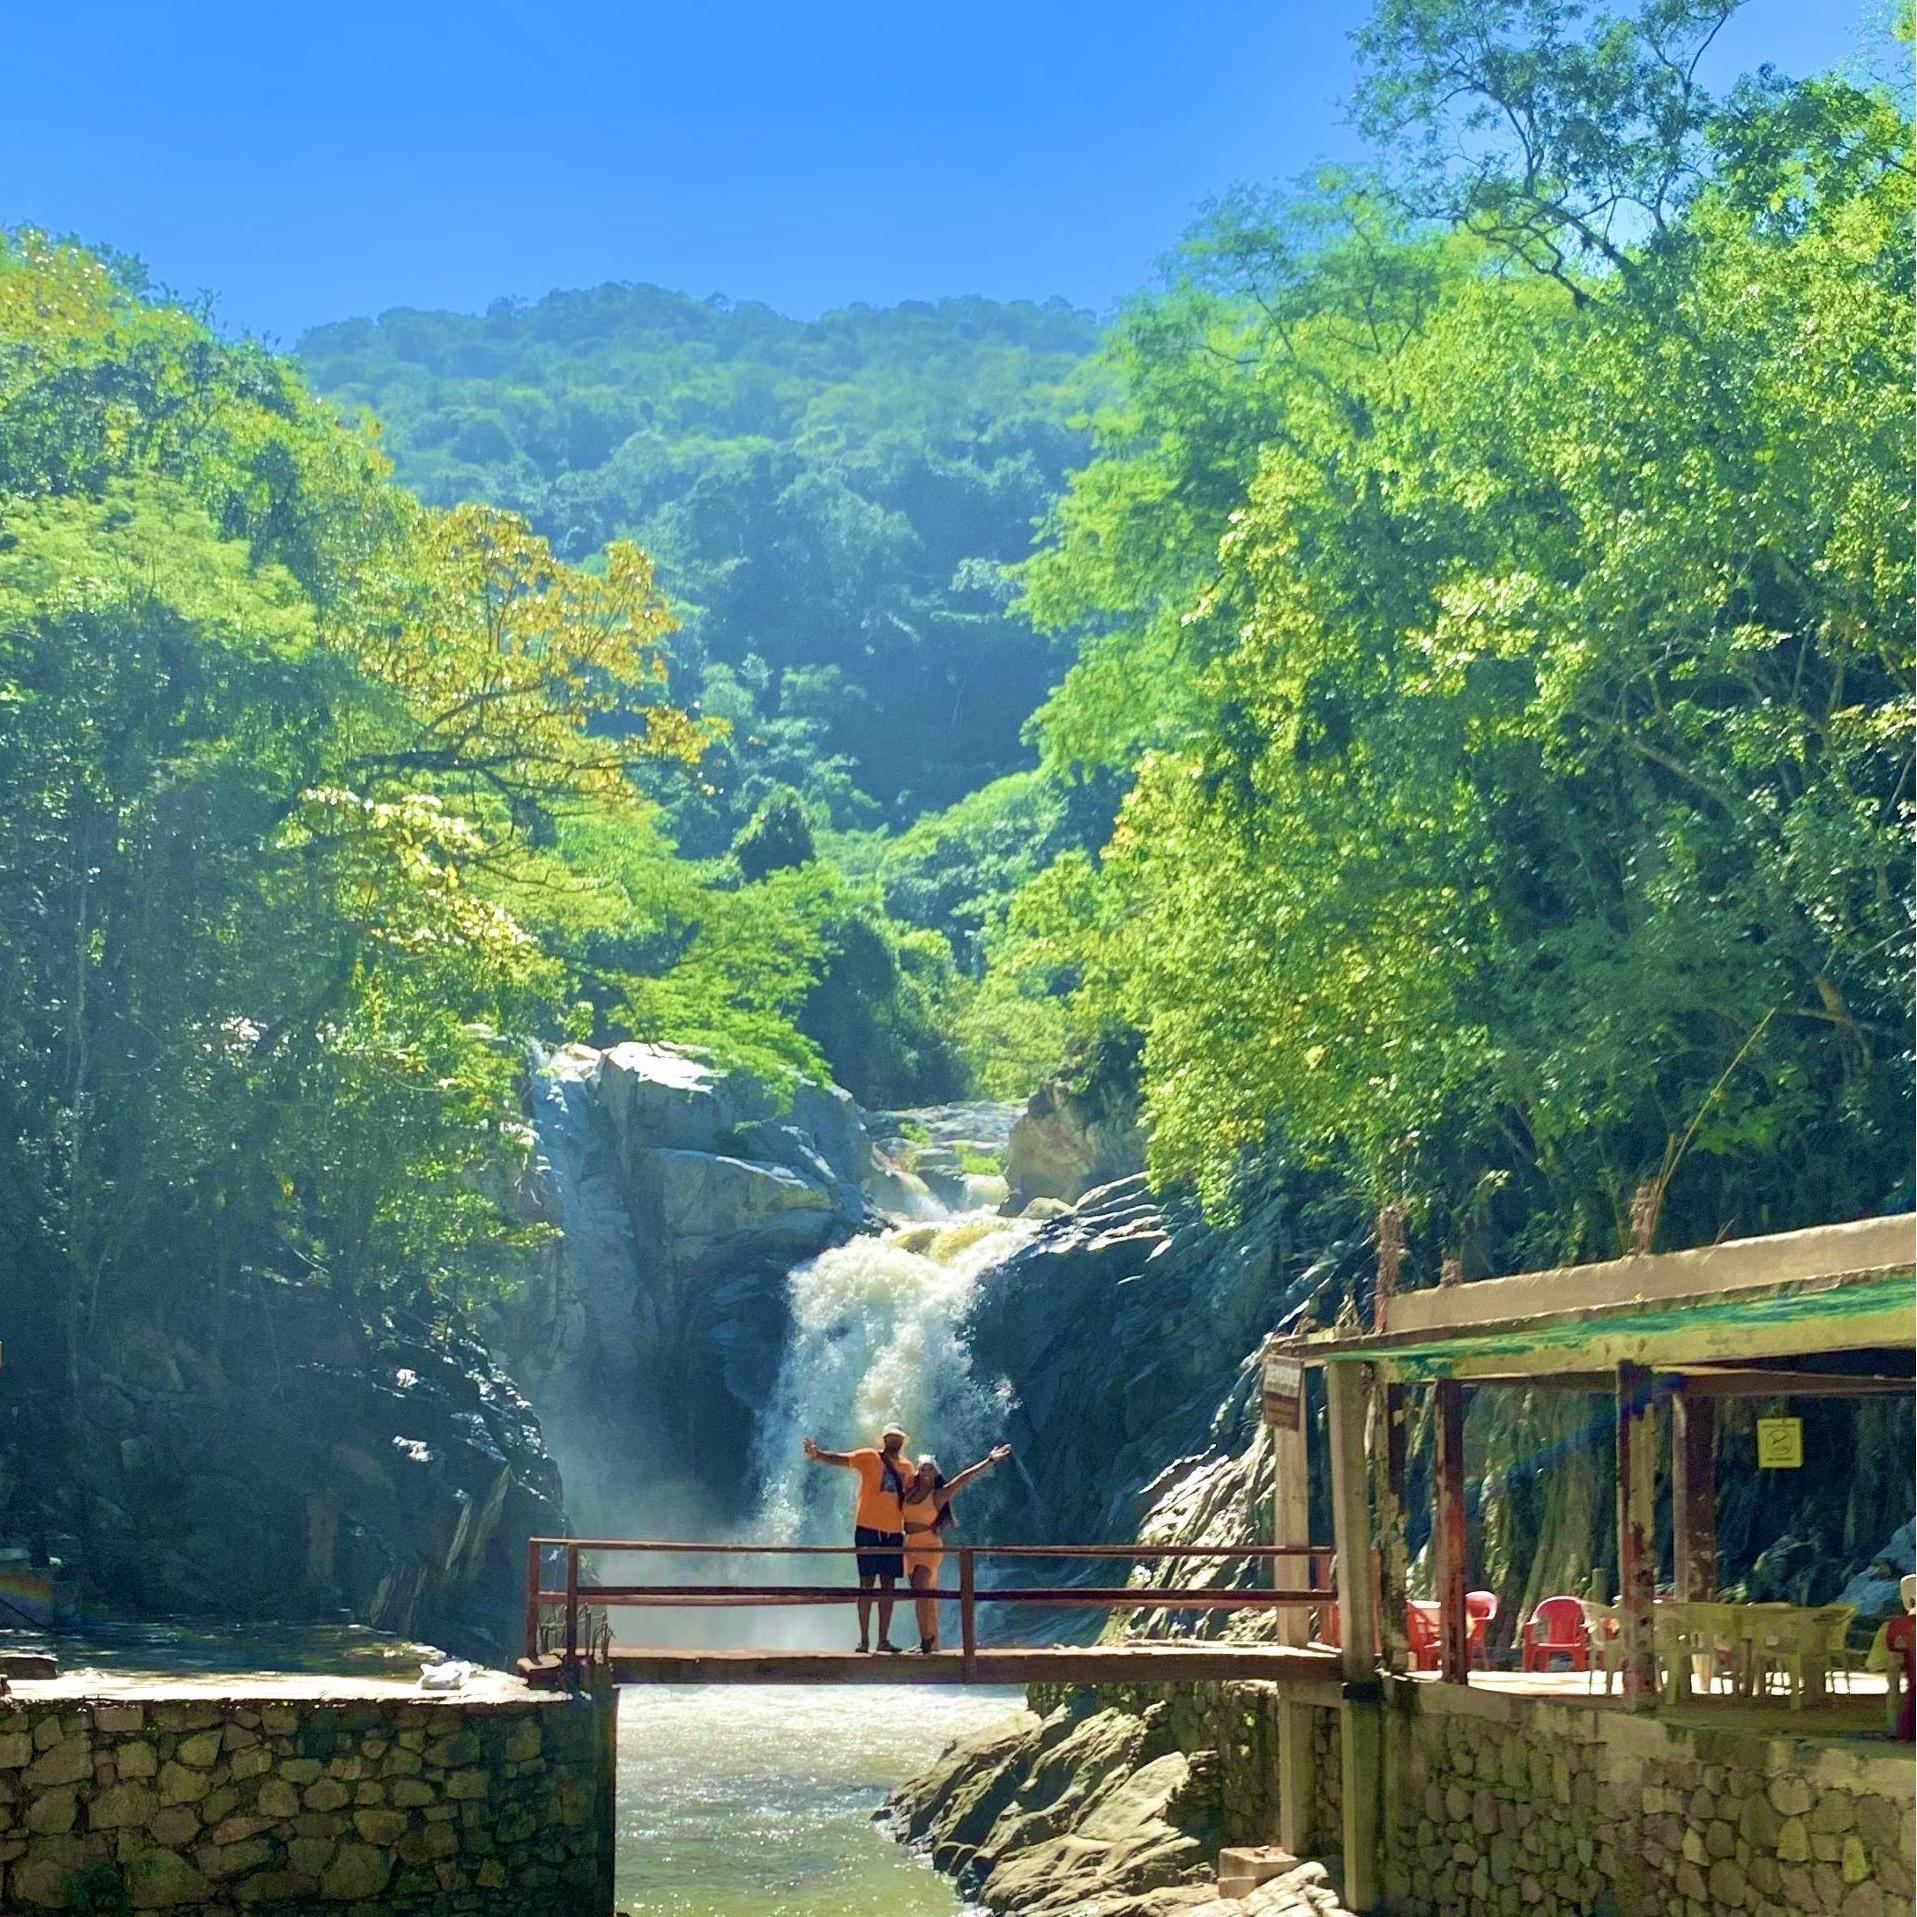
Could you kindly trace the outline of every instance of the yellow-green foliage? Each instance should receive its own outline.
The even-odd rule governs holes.
[[[1475,1258],[1534,1232],[1537,1252],[1614,1246],[1633,1190],[1656,1179],[1691,1237],[1851,1215],[1907,1198],[1912,389],[1909,129],[1889,99],[1837,83],[1745,89],[1730,110],[1679,127],[1682,191],[1649,164],[1660,139],[1567,43],[1535,70],[1591,131],[1549,190],[1494,163],[1461,184],[1452,228],[1392,224],[1376,191],[1334,183],[1303,208],[1236,200],[1199,231],[1171,288],[1124,315],[1112,351],[1123,395],[1025,577],[1032,611],[1051,625],[1100,624],[1039,722],[1052,762],[1125,765],[1136,780],[1100,865],[1067,858],[1019,897],[972,1017],[1062,987],[1080,1031],[1119,1021],[1143,1031],[1153,1165],[1225,1205],[1250,1154],[1279,1148],[1346,1175],[1371,1201],[1402,1200]],[[1381,107],[1438,114],[1456,92],[1418,90],[1441,63],[1452,0],[1397,0],[1380,11]],[[1600,246],[1576,210],[1607,181],[1643,202],[1635,238]],[[1622,27],[1604,55],[1663,85],[1644,42]]]
[[[530,927],[537,822],[574,807],[636,818],[630,767],[698,752],[701,731],[657,698],[669,620],[642,555],[622,549],[594,576],[560,565],[521,521],[483,508],[427,511],[391,486],[373,446],[311,403],[283,364],[144,294],[135,277],[89,253],[26,232],[0,242],[0,966],[0,1228],[38,1324],[76,1336],[135,1295],[253,1265],[456,1302],[516,1233],[476,1176],[519,1150],[516,1034],[551,1024],[567,985],[563,958]],[[603,718],[638,701],[641,720],[609,735]]]

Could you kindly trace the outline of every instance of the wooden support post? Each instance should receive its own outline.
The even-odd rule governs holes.
[[[1623,1647],[1623,1696],[1630,1707],[1641,1711],[1654,1708],[1657,1696],[1654,1636],[1654,1606],[1656,1571],[1655,1502],[1656,1455],[1651,1415],[1650,1376],[1643,1366],[1621,1363],[1616,1370],[1616,1455],[1620,1633]]]
[[[977,1648],[975,1565],[972,1546],[961,1546],[959,1553],[959,1595],[961,1628],[962,1674],[964,1681],[972,1681],[975,1672]]]
[[[1677,1599],[1687,1602],[1709,1601],[1716,1595],[1715,1488],[1717,1438],[1716,1401],[1681,1388],[1672,1401],[1674,1573]]]
[[[1373,1307],[1373,1330],[1383,1333],[1388,1327],[1389,1305],[1397,1290],[1397,1281],[1404,1254],[1403,1213],[1401,1207],[1389,1205],[1379,1209],[1375,1229],[1376,1251],[1376,1271]]]
[[[1313,1708],[1281,1694],[1278,1706],[1278,1762],[1279,1804],[1277,1843],[1295,1857],[1307,1857],[1321,1835],[1312,1828],[1315,1762],[1312,1737]]]
[[[1303,1366],[1295,1361],[1267,1357],[1263,1365],[1262,1392],[1264,1426],[1273,1450],[1273,1544],[1280,1546],[1309,1545],[1309,1439]],[[1303,1605],[1281,1607],[1276,1614],[1276,1640],[1285,1646],[1304,1647],[1309,1641],[1309,1609]],[[1308,1590],[1311,1586],[1309,1558],[1276,1558],[1272,1562],[1273,1590]]]
[[[1365,1431],[1368,1367],[1358,1363],[1340,1362],[1325,1365],[1332,1492],[1336,1587],[1342,1625],[1342,1668],[1347,1679],[1368,1679],[1376,1673],[1378,1629],[1371,1556],[1372,1518],[1368,1494]]]
[[[1384,1666],[1396,1674],[1409,1670],[1411,1662],[1405,1614],[1409,1593],[1409,1553],[1405,1490],[1407,1438],[1407,1408],[1405,1387],[1386,1382],[1372,1393],[1375,1488],[1379,1549],[1380,1628]]]
[[[538,1602],[542,1557],[539,1543],[534,1539],[529,1539],[527,1544],[524,1634],[525,1638],[524,1655],[531,1660],[539,1655],[538,1633],[540,1608]]]
[[[1349,1686],[1340,1713],[1342,1838],[1344,1869],[1343,1905],[1359,1917],[1383,1910],[1383,1822],[1384,1722],[1380,1681],[1374,1677],[1363,1686]]]
[[[564,1657],[568,1683],[576,1682],[578,1650],[579,1578],[579,1545],[570,1541],[566,1544],[566,1599],[564,1629]]]
[[[1341,1661],[1346,1683],[1340,1714],[1343,1846],[1346,1906],[1356,1914],[1376,1910],[1381,1897],[1382,1695],[1377,1671],[1378,1631],[1376,1590],[1372,1572],[1372,1529],[1365,1439],[1369,1367],[1341,1361],[1325,1366],[1326,1374],[1336,1576],[1342,1623]]]
[[[1456,1378],[1438,1380],[1433,1391],[1436,1434],[1436,1502],[1433,1539],[1438,1607],[1440,1669],[1445,1683],[1467,1683],[1469,1674],[1468,1621],[1466,1609],[1468,1539],[1465,1491],[1463,1386]]]

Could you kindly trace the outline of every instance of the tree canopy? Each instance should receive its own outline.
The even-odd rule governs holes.
[[[526,1151],[518,1086],[528,1037],[629,1031],[695,1043],[776,1076],[836,1070],[876,1097],[938,1095],[960,1070],[935,1029],[954,976],[942,940],[889,924],[875,899],[790,845],[780,858],[700,865],[675,851],[640,783],[665,763],[693,768],[724,731],[671,699],[672,614],[640,549],[615,541],[589,569],[562,560],[522,516],[493,506],[426,506],[392,483],[381,453],[310,397],[292,366],[155,296],[130,265],[23,231],[0,239],[0,834],[0,1228],[26,1290],[25,1345],[50,1364],[120,1309],[256,1268],[455,1313],[501,1276],[525,1230],[497,1201],[501,1173]]]
[[[1712,101],[1693,71],[1722,8],[1652,1],[1615,19],[1502,0],[1388,0],[1361,39],[1370,123],[1416,141],[1410,179],[1321,178],[1292,201],[1235,195],[1198,227],[1160,290],[1125,310],[1106,355],[1116,393],[1021,585],[1040,624],[1092,633],[1037,723],[1052,774],[1114,766],[1133,780],[1101,863],[1065,863],[1030,883],[994,940],[990,998],[1066,991],[1074,1029],[1139,1029],[1155,1165],[1228,1209],[1245,1168],[1276,1151],[1338,1169],[1473,1261],[1614,1249],[1641,1186],[1689,1239],[1848,1216],[1908,1199],[1911,667],[1910,126],[1890,94],[1833,77],[1793,87],[1766,75]]]

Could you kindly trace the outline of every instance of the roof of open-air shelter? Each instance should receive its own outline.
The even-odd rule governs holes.
[[[1917,1214],[1902,1214],[1661,1254],[1638,1254],[1604,1262],[1393,1293],[1381,1301],[1373,1328],[1313,1331],[1270,1340],[1266,1356],[1306,1364],[1370,1363],[1403,1382],[1445,1378],[1609,1390],[1619,1364],[1686,1376],[1688,1389],[1711,1396],[1800,1396],[1912,1390],[1917,1343]]]

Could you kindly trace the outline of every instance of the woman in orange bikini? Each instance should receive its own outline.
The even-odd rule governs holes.
[[[951,1501],[965,1485],[1012,1454],[1010,1445],[1000,1445],[976,1464],[946,1480],[932,1456],[919,1457],[915,1476],[908,1485],[902,1505],[905,1543],[904,1566],[913,1592],[922,1653],[929,1654],[938,1650],[938,1600],[933,1596],[944,1551],[942,1533],[952,1522]]]

